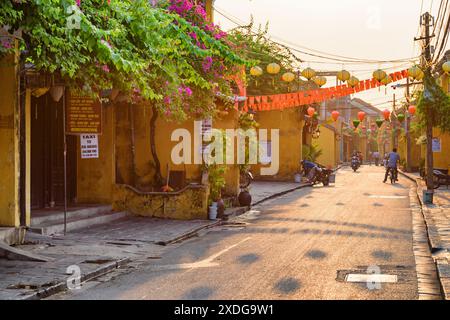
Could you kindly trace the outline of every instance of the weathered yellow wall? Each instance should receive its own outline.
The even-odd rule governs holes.
[[[260,124],[259,129],[269,129],[268,135],[270,140],[270,129],[279,129],[280,141],[280,146],[279,153],[280,157],[279,162],[280,165],[278,174],[274,176],[261,176],[260,171],[261,165],[256,165],[252,166],[252,172],[256,178],[263,180],[294,181],[294,175],[299,171],[302,158],[302,137],[303,123],[302,108],[293,108],[281,111],[278,110],[258,112],[255,119]]]
[[[16,76],[17,72],[17,57],[10,56],[0,61],[0,174],[1,178],[0,189],[0,226],[17,227],[20,225],[19,207],[19,177],[20,173],[19,152],[19,123],[18,100],[18,80]]]
[[[113,206],[114,210],[125,210],[134,215],[146,217],[165,218],[181,220],[202,219],[207,219],[208,205],[208,186],[200,186],[193,188],[188,188],[178,194],[140,194],[129,188],[123,185],[115,186]]]
[[[439,138],[441,141],[441,152],[435,152],[433,153],[434,159],[434,168],[443,169],[450,169],[450,134],[446,133],[442,133],[439,129],[435,128],[433,130],[433,137],[435,138]]]
[[[317,162],[322,165],[328,167],[336,167],[337,163],[336,152],[336,145],[335,132],[331,129],[321,125],[320,130],[320,137],[314,141],[322,151],[322,155],[318,157]]]
[[[151,106],[121,104],[116,106],[116,152],[118,184],[126,184],[135,186],[138,190],[148,192],[160,192],[155,186],[154,176],[155,169],[150,147],[150,120],[152,116]],[[177,129],[187,129],[191,135],[192,141],[191,145],[192,163],[194,155],[194,119],[181,122],[171,121],[160,115],[156,123],[156,132],[155,139],[157,152],[161,167],[162,178],[167,179],[167,166],[173,171],[185,171],[187,183],[200,183],[202,165],[196,164],[183,164],[177,165],[173,163],[171,157],[172,150],[180,141],[171,141],[171,135]],[[239,192],[239,167],[235,165],[229,165],[225,176],[226,184],[224,196],[237,196]],[[213,129],[235,129],[238,125],[238,114],[237,110],[231,110],[228,114],[224,114],[218,118],[213,120]],[[179,219],[198,218],[198,213],[192,211],[186,202],[183,209],[172,211],[172,218]],[[143,215],[152,215],[154,210],[140,209],[135,209],[136,213],[148,212]],[[132,154],[132,135],[134,131],[135,155],[133,160]],[[208,194],[203,192],[203,197]],[[179,201],[178,206],[183,204]],[[178,197],[170,197],[175,199]]]
[[[80,203],[111,203],[113,199],[113,189],[115,182],[115,170],[114,123],[114,111],[113,107],[103,107],[103,134],[99,136],[99,159],[81,159],[79,138],[78,137],[77,150],[77,200]]]

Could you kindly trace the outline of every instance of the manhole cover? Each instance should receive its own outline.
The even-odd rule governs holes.
[[[395,283],[399,280],[398,279],[397,275],[372,274],[348,274],[345,278],[346,283],[347,282],[358,283],[368,283],[372,282],[381,283]]]

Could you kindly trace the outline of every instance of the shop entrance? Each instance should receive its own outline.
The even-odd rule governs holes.
[[[55,103],[48,93],[37,98],[32,96],[31,103],[31,208],[35,210],[39,209],[56,207],[64,205],[64,141],[62,105],[63,99]],[[67,170],[68,202],[72,203],[76,201],[76,143],[77,141],[75,136],[67,136]]]

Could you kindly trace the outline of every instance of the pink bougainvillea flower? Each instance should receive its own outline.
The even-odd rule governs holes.
[[[191,88],[190,87],[186,87],[185,90],[185,91],[188,96],[192,96],[193,92]]]
[[[206,57],[203,62],[202,65],[203,70],[206,72],[207,72],[211,69],[213,62],[213,61],[212,57]]]
[[[77,7],[78,6],[80,6],[81,2],[81,0],[76,0]]]
[[[102,68],[103,71],[107,73],[111,72],[110,71],[109,67],[107,65],[103,65]]]

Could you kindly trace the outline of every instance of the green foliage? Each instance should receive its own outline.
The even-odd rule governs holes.
[[[450,132],[450,98],[442,89],[438,84],[435,78],[433,78],[429,72],[426,72],[424,80],[425,90],[419,94],[418,105],[419,117],[420,123],[424,126],[430,123],[433,127],[437,127],[444,132]],[[432,117],[428,117],[428,112],[431,108]]]
[[[312,144],[313,145],[303,145],[302,150],[302,158],[309,161],[316,162],[317,159],[323,154],[323,150],[318,147],[320,146],[316,145]]]
[[[221,198],[221,194],[222,190],[225,186],[226,185],[225,174],[228,168],[224,165],[212,164],[214,165],[210,165],[207,167],[208,173],[208,179],[210,187],[210,201],[214,202],[219,200]]]
[[[278,93],[286,93],[290,91],[295,91],[312,85],[307,82],[297,79],[289,84],[282,81],[281,76],[286,72],[291,72],[296,73],[294,70],[302,61],[295,56],[288,48],[272,41],[268,37],[268,25],[263,28],[260,26],[257,31],[253,31],[253,20],[248,26],[238,27],[229,32],[229,40],[234,44],[235,48],[239,55],[259,66],[264,70],[263,74],[258,77],[249,76],[247,90],[249,95],[268,95]],[[275,75],[268,74],[265,69],[269,63],[276,63],[280,65],[281,69],[279,74]],[[250,74],[250,66],[248,66],[245,74]]]
[[[75,13],[81,17],[80,29],[67,28],[69,7],[76,5],[74,0],[39,0],[3,1],[0,5],[0,25],[10,25],[10,32],[22,28],[26,50],[26,60],[34,65],[36,69],[48,72],[60,72],[69,85],[97,92],[103,89],[114,87],[135,97],[159,101],[156,108],[165,115],[183,119],[189,112],[210,113],[214,108],[214,96],[217,91],[230,92],[227,75],[235,72],[235,66],[248,64],[231,49],[224,39],[216,39],[213,32],[208,31],[174,13],[168,11],[165,2],[158,6],[153,6],[149,0],[112,0],[109,4],[104,0],[83,0]],[[222,66],[223,72],[219,74],[205,72],[201,66],[205,57],[211,57]],[[188,99],[180,98],[179,90],[182,85],[191,87],[194,92]],[[170,103],[164,102],[164,97],[172,97]],[[0,49],[0,55],[5,53],[5,49]],[[191,37],[192,33],[196,35],[196,41]],[[170,112],[166,113],[170,104]]]

